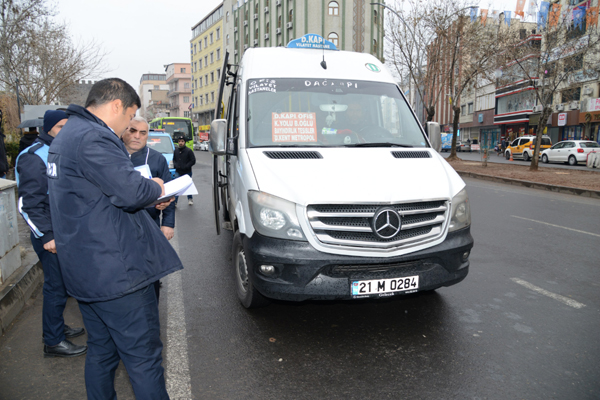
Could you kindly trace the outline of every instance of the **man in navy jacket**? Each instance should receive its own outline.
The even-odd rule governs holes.
[[[57,252],[63,272],[67,292],[78,300],[88,334],[88,352],[86,357],[85,376],[88,399],[115,399],[114,378],[118,363],[123,360],[137,399],[167,399],[162,360],[162,347],[157,300],[153,287],[154,281],[183,268],[178,256],[145,208],[164,194],[163,180],[159,178],[146,179],[134,169],[126,149],[120,138],[140,106],[140,100],[134,89],[122,79],[110,78],[95,83],[91,89],[84,108],[76,105],[68,106],[69,120],[50,148],[48,162],[50,201]]]
[[[84,335],[84,328],[71,328],[65,324],[63,314],[68,297],[61,272],[54,239],[48,194],[48,179],[46,174],[48,151],[50,145],[67,121],[67,116],[64,111],[54,110],[47,110],[44,116],[44,130],[31,145],[23,150],[17,158],[16,163],[15,174],[19,190],[18,209],[30,228],[31,232],[31,241],[41,263],[44,273],[43,298],[43,313],[42,317],[44,346],[43,352],[45,357],[72,357],[86,354],[87,347],[74,344],[66,339]]]

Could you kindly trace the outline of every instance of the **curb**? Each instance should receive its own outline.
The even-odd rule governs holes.
[[[38,286],[42,284],[44,279],[41,262],[37,261],[35,263],[23,266],[16,270],[7,281],[5,286],[0,293],[0,333],[4,334],[8,328],[21,311]]]
[[[496,182],[505,183],[513,185],[562,193],[567,194],[600,199],[600,191],[578,188],[540,183],[536,182],[509,178],[500,177],[470,172],[461,171],[455,169],[458,174],[462,177],[468,177]]]

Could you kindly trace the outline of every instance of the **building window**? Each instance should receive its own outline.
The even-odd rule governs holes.
[[[182,73],[186,73],[186,68],[181,68],[180,71]]]
[[[219,60],[220,60],[220,49],[217,49],[216,52],[216,59]]]
[[[203,96],[200,96],[199,99],[199,105],[202,106],[203,104]]]
[[[474,104],[475,103],[472,102],[468,103],[468,114],[473,114],[474,110],[473,108]]]
[[[265,0],[265,6],[268,7],[269,5],[269,0]]]
[[[220,69],[217,69],[217,80],[221,79],[220,78]]]
[[[216,31],[216,39],[219,40],[220,38],[220,28],[217,28]]]
[[[226,15],[226,22],[229,22],[229,12],[227,12]]]
[[[265,26],[265,33],[268,34],[270,33],[270,24],[268,21]]]
[[[189,103],[189,96],[184,96],[183,98],[183,102],[185,103]]]
[[[257,14],[258,14],[259,10],[259,8],[258,1],[255,5],[254,13]]]
[[[212,51],[210,54],[210,63],[212,64],[214,61],[214,54]]]
[[[328,40],[332,42],[337,48],[338,45],[339,37],[337,33],[333,32],[331,32],[328,36]]]
[[[184,111],[184,118],[189,118],[189,111]]]
[[[575,88],[564,90],[561,93],[562,99],[562,103],[565,103],[573,101],[579,101],[581,97],[581,87],[577,87],[579,88]]]
[[[280,28],[281,28],[282,20],[281,14],[278,18],[278,23],[277,27]]]
[[[214,103],[214,92],[215,91],[211,92],[211,102]]]
[[[208,65],[208,56],[205,56],[205,67],[209,66]]]
[[[248,20],[248,10],[245,10],[245,15],[244,13],[245,19],[246,20]]]
[[[197,62],[194,62],[193,66],[194,64],[194,69],[193,67],[194,71],[197,71]]]
[[[190,89],[190,82],[185,82],[184,85],[184,89]]]
[[[466,114],[466,107],[465,105],[461,105],[461,115],[465,116]]]
[[[377,25],[378,23],[378,15],[377,10],[374,10],[373,17],[373,21],[374,25]]]
[[[214,81],[214,72],[211,72],[211,83],[215,82]]]
[[[196,78],[194,81],[194,88],[197,89],[198,89],[198,81]]]
[[[248,35],[246,32],[245,36],[245,40],[244,44],[247,45],[248,45],[248,39],[249,41]]]
[[[206,48],[208,45],[208,37],[205,37],[204,40],[204,47]]]
[[[205,103],[208,104],[209,102],[209,95],[207,92],[205,95]]]
[[[210,33],[210,44],[213,44],[214,40],[213,42],[213,33]]]
[[[197,48],[196,44],[194,44],[194,54],[196,54],[196,48]]]
[[[333,1],[331,1],[328,6],[328,15],[333,16],[338,16],[339,14],[339,6],[337,2]]]
[[[201,88],[203,85],[202,80],[203,82],[202,77],[200,77],[199,82],[199,87]]]
[[[377,51],[377,40],[375,39],[373,39],[373,53],[375,53],[376,55]]]
[[[200,52],[202,49],[202,42],[201,38],[198,42],[198,51]]]
[[[229,34],[227,34],[226,37],[226,45],[229,45]]]
[[[292,22],[293,20],[293,9],[290,9],[288,15],[288,22]]]
[[[254,39],[257,40],[258,38],[259,33],[259,29],[257,28],[256,27],[255,32]]]

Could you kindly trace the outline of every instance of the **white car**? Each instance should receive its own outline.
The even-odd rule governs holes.
[[[205,141],[200,143],[199,148],[202,151],[208,151],[208,141]]]
[[[587,161],[588,154],[592,152],[600,152],[600,146],[597,142],[585,140],[566,140],[557,143],[549,149],[544,150],[541,154],[541,158],[543,163],[554,162],[560,162],[567,163],[572,166],[578,163],[586,163]]]

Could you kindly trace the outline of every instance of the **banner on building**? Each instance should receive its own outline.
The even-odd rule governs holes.
[[[504,21],[510,28],[511,22],[511,11],[504,11]]]
[[[524,18],[524,8],[526,1],[527,0],[517,0],[515,15],[522,16],[520,17]]]
[[[552,11],[550,12],[549,19],[549,25],[552,27],[558,26],[560,19],[561,4],[553,4],[552,7]]]
[[[586,17],[586,21],[587,27],[589,27],[594,25],[595,27],[598,23],[598,15],[599,7],[597,6],[595,7],[589,7],[587,10]]]
[[[486,23],[488,13],[488,10],[486,9],[481,9],[481,22],[485,27]]]

